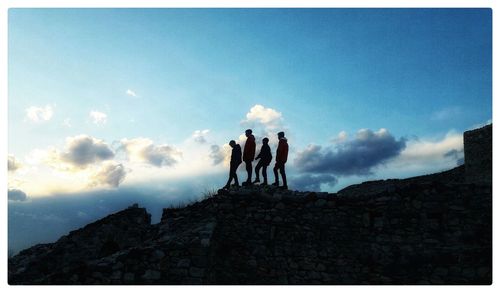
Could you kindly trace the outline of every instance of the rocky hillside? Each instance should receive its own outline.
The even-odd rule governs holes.
[[[219,191],[217,195],[186,207],[177,209],[164,209],[160,224],[150,225],[150,217],[145,209],[134,206],[72,232],[54,243],[37,245],[21,252],[9,260],[9,284],[492,284],[492,181],[470,181],[465,166],[442,173],[400,180],[385,180],[368,182],[352,186],[333,194],[308,192],[285,191],[269,187],[252,187]]]

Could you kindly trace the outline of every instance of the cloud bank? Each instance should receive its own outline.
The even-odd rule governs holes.
[[[338,182],[337,178],[333,175],[329,174],[303,174],[292,178],[291,183],[293,187],[299,190],[310,191],[321,191],[321,185],[324,184],[328,185],[330,187],[334,187]]]
[[[172,166],[176,164],[181,156],[182,156],[182,152],[168,145],[154,145],[153,141],[147,138],[137,138],[133,139],[121,139],[121,148],[125,150],[130,161],[134,162],[138,162],[145,163],[158,167],[167,166]]]
[[[223,150],[220,146],[216,145],[211,145],[210,147],[210,151],[209,156],[212,161],[212,163],[214,166],[219,164],[223,162],[226,156],[225,152]]]
[[[355,138],[351,140],[345,140],[334,147],[328,147],[324,148],[317,145],[310,145],[303,150],[298,152],[294,164],[300,172],[316,173],[329,173],[341,176],[356,175],[367,175],[372,173],[372,168],[386,161],[391,158],[398,156],[406,146],[406,140],[402,138],[397,141],[385,128],[375,132],[367,129],[359,130]]]
[[[80,135],[73,137],[68,137],[66,140],[65,150],[59,154],[60,160],[79,168],[84,168],[91,164],[102,161],[112,159],[116,153],[103,141],[86,135]]]
[[[97,172],[93,175],[91,179],[92,185],[108,185],[114,187],[118,187],[123,181],[125,179],[126,173],[125,167],[122,164],[114,162],[105,162]]]
[[[387,166],[393,169],[410,170],[422,170],[422,172],[429,172],[430,168],[434,168],[436,172],[444,169],[451,168],[462,163],[463,163],[463,135],[461,134],[450,132],[440,139],[414,139],[407,141],[407,147],[403,150],[399,156],[390,161],[391,162]]]
[[[25,201],[27,200],[27,196],[26,193],[21,190],[17,189],[8,189],[8,200],[11,201]]]

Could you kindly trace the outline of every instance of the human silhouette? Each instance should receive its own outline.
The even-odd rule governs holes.
[[[247,180],[242,184],[245,185],[251,185],[252,169],[252,161],[254,160],[256,147],[255,138],[252,134],[252,130],[248,128],[245,132],[245,137],[246,135],[247,139],[245,143],[243,154],[243,161],[245,162],[246,166],[247,176]]]
[[[260,159],[258,163],[255,168],[256,178],[254,182],[252,183],[256,183],[260,182],[259,175],[259,171],[262,167],[262,171],[263,179],[264,180],[262,185],[266,185],[268,184],[267,177],[267,167],[270,163],[272,161],[272,157],[271,150],[268,144],[269,140],[267,137],[262,140],[262,146],[260,152],[256,158],[254,159]]]
[[[232,149],[231,156],[230,165],[229,178],[226,185],[222,188],[227,189],[228,189],[233,178],[235,182],[234,186],[239,186],[239,184],[237,175],[236,171],[238,167],[241,163],[242,161],[241,156],[242,158],[241,148],[239,144],[238,144],[233,140],[232,139],[229,143]]]
[[[278,169],[282,177],[283,183],[282,189],[288,189],[285,170],[285,164],[287,160],[288,152],[288,144],[284,132],[280,132],[279,131],[278,136],[279,141],[276,154],[276,161],[275,166],[273,169],[275,177],[275,181],[274,185],[278,187],[279,186],[279,182]]]

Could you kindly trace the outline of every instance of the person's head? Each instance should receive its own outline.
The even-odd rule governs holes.
[[[264,145],[268,144],[269,140],[266,136],[265,138],[263,138],[262,142]]]
[[[232,139],[229,143],[229,144],[233,149],[234,147],[236,144],[237,143],[233,140]]]
[[[277,134],[279,139],[284,138],[285,134],[284,132],[280,132]]]
[[[248,137],[252,134],[252,130],[251,129],[247,129],[245,132],[246,137]]]

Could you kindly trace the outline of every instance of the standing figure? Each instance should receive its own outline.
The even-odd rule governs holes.
[[[279,132],[278,135],[279,142],[276,154],[276,163],[274,168],[273,169],[275,177],[275,181],[274,185],[278,187],[279,186],[279,182],[278,169],[282,177],[283,183],[282,189],[288,189],[285,170],[285,164],[287,160],[288,152],[288,145],[287,140],[284,135],[285,135],[284,132]]]
[[[252,161],[254,160],[256,147],[255,138],[252,134],[252,130],[248,128],[245,132],[245,134],[247,138],[244,148],[243,155],[243,161],[244,161],[246,165],[247,177],[248,175],[246,182],[243,183],[243,185],[251,185],[252,169]]]
[[[239,144],[238,144],[233,140],[232,139],[229,143],[232,149],[231,156],[230,165],[229,178],[226,185],[222,188],[227,189],[228,189],[233,178],[235,182],[234,186],[238,187],[239,185],[238,179],[236,171],[238,167],[241,163],[242,161],[241,156],[242,158],[241,148]]]
[[[262,185],[266,185],[268,184],[267,177],[267,167],[270,163],[272,160],[272,156],[270,148],[268,144],[269,140],[267,137],[262,140],[263,145],[262,146],[259,155],[254,159],[261,159],[258,163],[255,168],[256,178],[254,182],[252,183],[256,183],[260,182],[259,175],[259,171],[261,167],[262,169],[262,173],[264,181]]]

